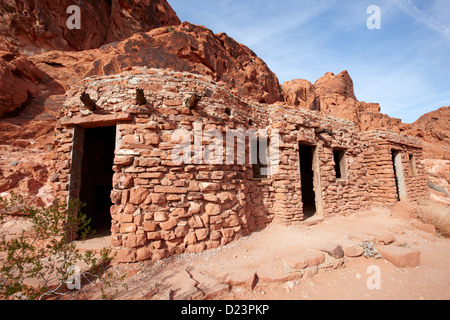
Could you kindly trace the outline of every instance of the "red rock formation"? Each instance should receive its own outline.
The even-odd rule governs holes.
[[[180,21],[166,0],[103,0],[89,1],[55,0],[36,1],[14,0],[1,0],[0,5],[0,35],[7,39],[24,54],[32,54],[52,50],[83,50],[97,48],[107,43],[123,40],[138,32],[145,32],[163,26],[179,25]],[[66,27],[66,23],[72,12],[67,13],[68,7],[78,3],[81,10],[81,30],[71,30]]]
[[[425,114],[412,124],[407,124],[400,127],[402,133],[415,136],[424,141],[424,150],[425,158],[432,159],[439,159],[450,160],[450,107],[443,107],[435,111]]]
[[[222,82],[230,89],[240,96],[259,102],[272,103],[282,100],[277,77],[253,51],[224,34],[215,35],[212,31],[204,27],[185,22],[176,27],[166,27],[158,28],[146,33],[138,33],[118,43],[104,46],[99,49],[79,52],[70,52],[54,51],[29,57],[41,70],[47,73],[67,89],[75,82],[88,76],[117,74],[132,66],[145,66],[151,68],[168,68],[179,71],[186,71],[201,74]]]
[[[13,111],[18,108],[25,105],[30,98],[39,94],[39,87],[41,83],[45,78],[45,74],[41,71],[32,63],[24,57],[16,57],[13,53],[5,51],[0,51],[0,117],[5,114]]]
[[[330,72],[326,73],[323,77],[319,78],[313,85],[308,81],[299,79],[285,82],[283,85],[283,95],[286,103],[311,110],[319,110],[322,114],[345,119],[359,125],[361,122],[361,113],[367,113],[363,123],[373,119],[370,116],[381,116],[380,112],[380,108],[379,104],[359,102],[354,93],[353,81],[347,71],[343,70],[340,74],[336,75]],[[371,121],[369,125],[365,124],[367,128],[374,125]],[[367,118],[367,116],[368,114],[372,114]]]
[[[285,102],[289,105],[296,106],[307,109],[314,110],[318,110],[320,101],[319,101],[313,85],[307,80],[299,79],[294,80],[285,82],[283,85],[283,95]]]

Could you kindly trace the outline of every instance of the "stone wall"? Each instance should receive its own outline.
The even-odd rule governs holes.
[[[84,128],[116,125],[116,146],[111,197],[111,245],[118,250],[118,260],[125,262],[152,259],[156,260],[185,252],[198,252],[223,245],[266,227],[273,222],[288,225],[299,223],[304,219],[299,157],[299,145],[315,146],[314,169],[317,174],[314,182],[317,202],[317,216],[324,217],[334,214],[347,214],[377,204],[393,204],[396,200],[379,201],[380,197],[391,197],[392,185],[383,183],[392,178],[388,158],[391,140],[360,133],[355,125],[344,120],[321,116],[316,113],[299,110],[284,104],[262,105],[240,99],[229,92],[220,84],[198,75],[155,69],[136,68],[115,76],[87,78],[70,90],[60,115],[55,137],[56,148],[49,156],[54,173],[53,186],[57,196],[76,198],[80,189],[80,160],[83,155],[82,133]],[[227,132],[239,128],[265,131],[268,136],[278,137],[276,151],[272,146],[276,143],[273,139],[269,148],[270,158],[278,160],[278,171],[265,178],[256,179],[249,158],[243,163],[207,163],[197,158],[211,148],[216,134],[225,137]],[[408,192],[414,199],[422,195],[420,148],[414,148],[397,141],[402,150],[414,152],[417,158],[417,177],[407,177]],[[193,154],[190,163],[179,163],[171,155],[181,142],[188,143],[179,152],[197,148],[203,152]],[[333,153],[337,149],[345,154],[345,176],[337,178]],[[80,100],[81,93],[88,93],[98,107],[92,112],[85,108]],[[203,96],[197,107],[191,110],[184,103],[195,93]],[[136,88],[144,89],[146,103],[140,106],[136,103]],[[379,156],[387,158],[383,168],[378,167]],[[196,141],[195,130],[202,132],[202,141]],[[245,144],[244,154],[249,155],[249,145]],[[180,130],[185,130],[181,137],[173,136]]]
[[[368,144],[364,154],[365,161],[367,168],[367,187],[369,191],[372,204],[386,206],[394,205],[399,199],[399,192],[397,189],[392,152],[396,151],[400,153],[406,196],[407,201],[416,201],[422,198],[428,197],[427,188],[427,181],[424,163],[423,163],[421,143],[417,138],[404,136],[390,132],[376,131],[362,133],[363,143]],[[415,168],[414,173],[410,159],[410,156],[414,156]]]

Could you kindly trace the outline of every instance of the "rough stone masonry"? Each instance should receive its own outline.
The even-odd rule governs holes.
[[[84,148],[84,131],[92,128],[116,127],[112,185],[110,194],[111,246],[118,251],[118,260],[122,262],[157,260],[186,252],[197,252],[218,247],[275,223],[295,225],[311,217],[326,218],[331,215],[346,214],[374,206],[391,206],[399,200],[415,201],[428,196],[420,142],[416,139],[388,132],[360,132],[354,124],[344,120],[321,116],[316,112],[303,110],[281,103],[271,105],[259,104],[241,99],[225,89],[223,85],[203,76],[160,69],[134,68],[119,75],[87,78],[71,88],[59,117],[55,138],[57,148],[53,151],[51,168],[56,173],[52,186],[58,198],[78,198],[83,184],[81,177]],[[201,123],[204,139],[201,144],[203,152],[215,141],[206,135],[209,129],[226,134],[227,130],[244,129],[264,130],[269,134],[276,131],[279,139],[276,150],[269,145],[267,151],[269,162],[276,155],[278,169],[275,174],[261,175],[261,163],[232,163],[212,164],[195,162],[178,164],[173,161],[172,152],[181,142],[173,139],[175,130],[194,132],[194,123]],[[86,92],[97,106],[94,111],[87,110],[79,99]],[[202,97],[194,108],[188,108],[184,102],[195,94]],[[136,102],[136,89],[144,93],[145,101]],[[244,141],[246,154],[250,154],[250,144]]]

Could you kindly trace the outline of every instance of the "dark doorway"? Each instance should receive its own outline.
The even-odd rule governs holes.
[[[91,229],[95,231],[95,236],[105,236],[110,234],[111,222],[110,208],[112,204],[110,196],[112,188],[113,171],[112,169],[114,158],[116,135],[116,127],[104,127],[100,128],[84,129],[84,135],[83,152],[81,176],[80,199],[86,206],[83,211],[91,221]]]
[[[406,193],[404,177],[402,163],[402,158],[401,153],[400,151],[392,150],[392,156],[393,166],[395,177],[395,181],[397,193],[397,200],[400,201],[406,200]]]
[[[392,151],[392,157],[394,173],[395,177],[395,181],[397,196],[397,201],[400,201],[399,190],[399,186],[398,182],[396,166],[395,163],[396,151]]]
[[[306,219],[312,216],[316,213],[316,200],[314,186],[314,177],[313,162],[313,158],[315,147],[309,146],[305,146],[299,145],[300,166],[301,186],[302,193],[303,213]]]

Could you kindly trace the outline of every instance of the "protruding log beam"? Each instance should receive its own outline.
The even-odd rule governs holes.
[[[315,128],[315,133],[318,134],[326,133],[331,136],[332,135],[334,135],[333,131],[325,128]]]
[[[81,101],[88,110],[92,111],[96,110],[97,106],[95,101],[91,99],[89,94],[85,92],[81,94],[80,99]]]
[[[145,90],[137,88],[139,89],[136,89],[136,104],[140,106],[145,105],[147,102],[144,93],[144,91]]]
[[[197,107],[198,103],[203,97],[199,95],[194,93],[190,98],[186,100],[185,105],[191,110],[195,109]]]

